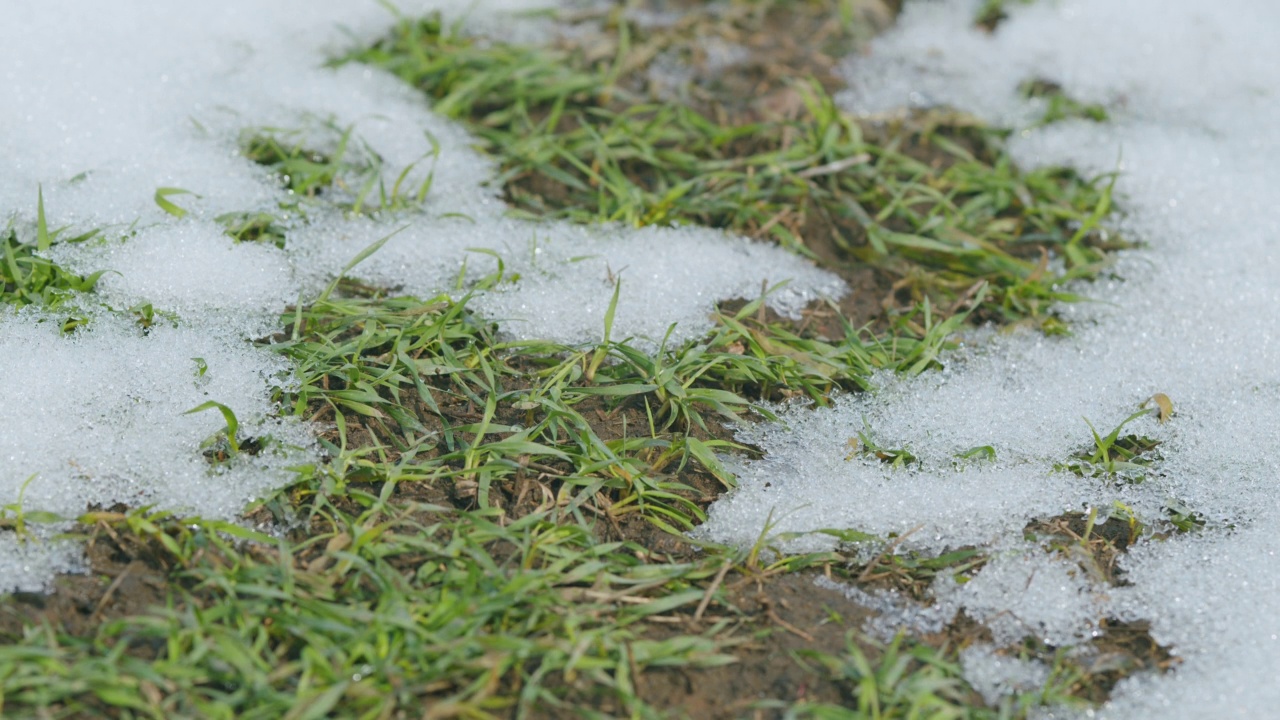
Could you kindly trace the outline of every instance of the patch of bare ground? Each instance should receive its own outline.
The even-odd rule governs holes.
[[[105,522],[90,528],[82,528],[89,534],[84,556],[89,570],[84,574],[68,574],[59,576],[48,593],[23,592],[12,594],[10,602],[0,603],[0,640],[17,640],[29,626],[45,626],[62,629],[74,636],[92,637],[98,628],[111,620],[144,614],[151,607],[164,604],[168,594],[170,581],[164,556],[139,543],[133,537],[117,535]],[[123,506],[116,506],[111,512],[124,511]]]
[[[650,703],[671,713],[671,717],[715,720],[737,718],[781,718],[786,707],[798,702],[847,703],[850,689],[809,664],[798,661],[797,651],[816,651],[835,656],[844,653],[848,633],[856,634],[872,613],[840,593],[816,586],[812,571],[761,578],[741,577],[728,585],[718,607],[679,631],[690,632],[722,622],[730,624],[720,635],[738,661],[725,666],[703,669],[676,668],[652,670],[644,674],[636,690]],[[656,627],[651,631],[656,638],[672,633],[670,628]],[[867,656],[874,662],[879,656],[872,647]],[[783,707],[768,707],[770,701],[779,701]]]

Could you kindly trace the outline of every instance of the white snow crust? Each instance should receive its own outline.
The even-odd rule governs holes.
[[[703,334],[717,300],[759,296],[763,283],[777,287],[768,300],[778,311],[793,312],[811,299],[843,293],[841,281],[784,251],[703,229],[584,227],[509,220],[491,180],[494,170],[462,128],[434,114],[420,94],[385,73],[359,65],[326,68],[326,61],[390,31],[397,17],[376,0],[219,0],[170,4],[54,0],[5,5],[0,24],[0,132],[0,216],[27,239],[34,233],[40,187],[51,227],[65,227],[67,236],[97,228],[102,234],[84,243],[56,245],[48,256],[76,273],[104,271],[94,296],[69,308],[90,318],[87,327],[62,336],[62,316],[0,310],[0,505],[75,517],[92,504],[150,505],[217,518],[234,518],[248,501],[291,479],[290,466],[317,460],[310,428],[273,419],[272,392],[291,378],[283,358],[250,342],[278,330],[278,315],[289,303],[314,297],[369,244],[401,230],[349,276],[426,297],[467,294],[472,283],[505,263],[503,283],[471,300],[473,308],[498,323],[508,337],[580,343],[600,341],[615,277],[623,280],[612,336],[656,347],[673,324],[675,343]],[[231,242],[215,219],[225,213],[271,211],[294,200],[267,171],[243,157],[238,146],[244,133],[278,132],[324,152],[350,127],[350,152],[377,155],[388,188],[408,169],[402,186],[415,189],[432,178],[424,207],[356,219],[310,202],[284,221],[286,246]],[[436,10],[474,30],[530,42],[551,32],[540,19],[518,19],[511,13],[554,4],[552,0],[441,0],[400,6],[405,18]],[[21,541],[6,533],[0,541],[0,592],[43,588],[56,572],[77,569],[78,551],[67,543]],[[208,401],[221,402],[237,414],[243,436],[274,439],[267,451],[214,467],[205,461],[201,444],[225,426],[219,412],[183,413]],[[149,333],[120,318],[147,304],[157,313]],[[166,197],[187,214],[175,218],[155,202],[161,187],[185,190]],[[62,527],[36,524],[31,531],[46,539]]]
[[[947,358],[947,370],[910,380],[880,376],[872,393],[841,399],[830,409],[789,408],[780,423],[749,428],[742,436],[767,451],[763,460],[738,464],[740,490],[712,506],[703,534],[723,542],[751,544],[771,516],[776,533],[833,528],[912,534],[901,547],[935,551],[971,543],[993,547],[995,560],[965,585],[939,581],[938,606],[992,621],[998,644],[1028,633],[1067,647],[1086,640],[1098,619],[1148,620],[1157,641],[1169,644],[1183,662],[1170,674],[1126,679],[1096,716],[1120,718],[1271,717],[1280,698],[1280,540],[1280,335],[1276,323],[1280,297],[1280,46],[1280,6],[1264,1],[1046,0],[1027,7],[1011,4],[1011,18],[990,34],[969,27],[977,2],[910,3],[897,29],[875,43],[869,57],[850,59],[844,107],[871,117],[904,105],[950,105],[1017,128],[1014,153],[1023,166],[1066,163],[1090,172],[1122,171],[1117,187],[1124,233],[1148,245],[1120,261],[1113,278],[1078,289],[1099,302],[1063,308],[1075,336],[1050,340],[1028,332],[991,337]],[[1105,517],[1118,501],[1153,519],[1172,501],[1182,502],[1208,519],[1203,532],[1141,543],[1120,561],[1131,587],[1101,587],[1021,538],[1031,518],[1096,508]],[[1053,469],[1092,442],[1086,418],[1104,435],[1158,391],[1173,399],[1176,415],[1164,426],[1145,416],[1126,429],[1161,440],[1162,460],[1141,485],[1116,484]],[[1113,120],[1100,125],[1079,120],[1033,129],[1041,107],[1018,98],[1017,85],[1032,78],[1055,81],[1076,99],[1106,104]],[[1043,671],[979,647],[963,657],[966,675],[990,698],[1023,687]],[[922,461],[901,470],[850,454],[849,440],[862,431],[884,447],[906,447]],[[889,608],[878,622],[910,628],[920,623],[919,610]],[[995,461],[955,457],[976,445],[995,448]],[[830,546],[831,537],[807,535],[791,543],[797,549]]]
[[[1074,337],[981,336],[947,359],[947,370],[910,380],[879,376],[874,393],[840,399],[832,409],[786,408],[782,423],[743,430],[768,456],[736,467],[742,489],[714,506],[703,533],[721,542],[752,543],[771,516],[777,532],[838,528],[913,534],[901,547],[935,550],[972,543],[991,547],[995,559],[967,584],[939,582],[937,607],[925,613],[897,598],[866,596],[882,608],[881,629],[933,627],[959,608],[991,624],[1000,643],[1028,633],[1065,646],[1087,640],[1102,616],[1143,621],[1184,660],[1171,675],[1126,679],[1100,717],[1266,717],[1280,700],[1280,540],[1280,375],[1277,340],[1280,155],[1280,6],[1258,0],[1046,0],[1021,8],[992,35],[968,29],[976,1],[910,3],[898,28],[849,64],[848,110],[873,115],[905,105],[949,104],[1021,130],[1014,149],[1023,164],[1067,163],[1095,173],[1121,169],[1122,230],[1149,245],[1119,262],[1115,277],[1081,289],[1100,302],[1061,309],[1076,330]],[[224,518],[289,477],[289,466],[314,459],[307,428],[273,419],[271,391],[291,378],[279,356],[249,343],[274,311],[323,285],[362,248],[407,225],[352,275],[422,295],[464,291],[456,282],[495,271],[497,251],[512,278],[472,302],[511,335],[577,343],[599,338],[614,276],[623,280],[614,336],[660,340],[672,322],[679,340],[701,333],[714,301],[790,280],[772,299],[783,312],[840,286],[790,256],[701,229],[584,228],[503,219],[488,163],[469,148],[470,139],[393,78],[363,67],[323,68],[334,51],[386,31],[392,20],[376,2],[302,0],[157,3],[53,0],[8,5],[0,31],[1,213],[30,229],[39,184],[53,225],[110,226],[103,240],[57,251],[58,260],[80,270],[106,269],[99,297],[117,309],[147,302],[176,316],[144,332],[106,312],[69,337],[58,332],[61,319],[29,310],[0,316],[0,506],[22,500],[25,507],[74,516],[91,503],[151,504]],[[212,222],[220,213],[272,208],[285,196],[274,180],[239,155],[236,141],[245,128],[350,127],[382,159],[389,182],[410,164],[409,186],[435,173],[425,209],[370,221],[316,210],[290,227],[285,250],[228,242]],[[1022,527],[1033,517],[1122,503],[1153,518],[1173,499],[1208,519],[1204,532],[1140,544],[1121,561],[1132,586],[1102,588],[1022,539]],[[1165,426],[1143,417],[1129,428],[1162,440],[1162,462],[1141,485],[1118,485],[1053,471],[1053,466],[1090,442],[1086,418],[1105,434],[1157,391],[1172,397],[1177,415]],[[78,569],[79,549],[62,542],[23,543],[9,535],[0,540],[0,590],[39,589],[57,572]],[[1020,81],[1053,79],[1075,98],[1108,106],[1112,122],[1029,127],[1041,107],[1017,97]],[[223,426],[217,412],[183,413],[209,399],[231,406],[249,434],[278,440],[268,451],[211,470],[199,445]],[[1037,683],[1045,671],[978,647],[962,657],[967,675],[988,698]],[[863,431],[886,447],[908,447],[922,462],[899,471],[851,454],[848,441]],[[463,1],[429,5],[516,34],[539,30],[510,24],[502,13],[531,3],[505,0],[466,12]],[[181,220],[161,212],[152,197],[160,186],[195,192],[172,199],[191,212]],[[955,456],[989,444],[996,460]],[[826,536],[804,536],[792,548],[822,547]]]

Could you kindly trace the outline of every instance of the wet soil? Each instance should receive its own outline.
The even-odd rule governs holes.
[[[703,627],[726,617],[736,617],[739,626],[725,635],[738,662],[710,669],[656,669],[644,674],[640,693],[652,704],[671,713],[671,717],[714,720],[737,718],[781,718],[786,709],[767,706],[771,700],[788,706],[798,702],[818,702],[843,705],[851,701],[851,688],[834,681],[815,664],[803,662],[803,653],[816,652],[838,657],[845,652],[849,636],[858,637],[861,626],[873,613],[846,598],[842,593],[815,585],[816,571],[760,579],[742,578],[727,589],[724,609],[718,608],[715,615],[702,618]],[[874,663],[879,656],[873,647],[867,657]],[[697,622],[681,631],[697,630]],[[654,634],[660,638],[664,629],[656,628]]]
[[[105,534],[94,534],[84,549],[89,570],[86,575],[65,575],[58,577],[51,593],[18,593],[11,595],[8,602],[0,602],[0,641],[21,637],[25,627],[44,626],[61,629],[76,637],[92,637],[103,624],[119,618],[143,615],[152,607],[164,605],[170,590],[167,570],[157,558],[131,551]]]
[[[585,11],[574,18],[560,45],[567,55],[589,66],[619,62],[618,83],[630,100],[609,99],[604,106],[617,112],[640,99],[682,103],[723,128],[763,127],[775,122],[789,128],[780,136],[772,131],[745,135],[719,151],[727,159],[746,159],[789,146],[788,133],[810,118],[806,85],[813,82],[829,95],[844,88],[839,65],[867,49],[869,40],[892,24],[902,6],[897,0],[855,0],[838,12],[825,2],[710,3],[698,0],[649,0],[631,4],[620,17],[614,9]],[[806,198],[761,225],[733,226],[734,231],[758,238],[770,237],[770,226],[780,227],[820,265],[844,278],[851,292],[835,306],[811,305],[800,323],[783,322],[828,338],[841,338],[850,328],[884,332],[894,319],[926,299],[911,262],[883,258],[868,263],[868,239],[863,222]],[[957,163],[956,147],[987,163],[997,156],[989,134],[965,114],[943,110],[917,112],[859,124],[868,142],[891,147],[939,173]],[[583,200],[581,194],[548,174],[535,171],[509,177],[503,191],[511,204],[538,213],[554,213]],[[935,302],[935,311],[945,315],[962,310],[967,299],[959,288],[954,308]],[[1042,251],[1036,247],[1013,247],[1010,254],[1035,259]],[[621,168],[642,187],[647,168]],[[703,225],[733,224],[733,219],[699,216]],[[979,312],[972,317],[977,325],[992,319]],[[561,115],[560,125],[576,126],[574,120]],[[910,231],[887,221],[889,230]],[[935,136],[945,137],[946,145],[933,142]]]
[[[744,574],[737,570],[704,584],[709,594],[720,593],[704,612],[677,616],[674,623],[650,623],[637,631],[655,641],[678,634],[707,632],[719,623],[726,627],[717,634],[737,662],[710,669],[652,669],[635,679],[638,696],[676,718],[776,718],[786,713],[766,701],[851,704],[854,690],[801,659],[805,651],[839,655],[854,641],[874,664],[880,650],[859,631],[873,613],[835,591],[814,585],[820,568],[796,572]],[[791,78],[812,77],[832,91],[839,86],[834,64],[862,39],[840,34],[829,12],[794,12],[791,4],[777,4],[763,13],[729,17],[708,16],[704,2],[652,0],[649,11],[675,14],[673,38],[699,36],[733,47],[739,60],[727,69],[708,51],[715,43],[679,48],[673,41],[653,47],[653,54],[667,53],[693,69],[693,81],[683,88],[638,87],[655,96],[675,92],[705,114],[726,123],[793,118],[804,109]],[[112,619],[139,615],[173,600],[174,574],[159,552],[119,538],[105,525],[88,529],[87,574],[58,577],[51,594],[16,593],[0,604],[0,643],[38,626],[50,626],[75,637],[91,637]],[[761,322],[791,322],[799,334],[829,338],[842,337],[850,326],[883,328],[888,311],[912,300],[897,276],[853,262],[846,249],[851,229],[812,215],[799,224],[806,246],[847,281],[852,292],[836,306],[813,305],[799,321],[785,320],[765,310]],[[1079,696],[1096,703],[1104,701],[1118,680],[1135,672],[1168,670],[1174,660],[1142,624],[1106,621],[1096,645],[1108,663],[1087,671]],[[840,567],[840,575],[870,590],[892,588],[927,604],[931,577],[969,562],[968,572],[980,571],[969,554],[952,563],[930,564],[895,553],[892,548],[867,564]],[[627,540],[647,549],[650,562],[688,561],[700,552],[693,544],[632,515],[617,518],[600,511],[599,533],[602,540]],[[492,501],[514,517],[545,507],[570,467],[530,462],[512,479],[494,486]],[[620,438],[627,428],[648,424],[643,408],[592,398],[577,407],[602,439]],[[397,501],[468,509],[476,506],[476,489],[459,480],[436,484],[404,483],[396,488]],[[407,395],[403,399],[428,431],[479,421],[483,410],[443,392],[454,399],[441,406],[441,418]],[[687,499],[703,509],[722,494],[724,486],[706,469],[694,463],[670,471],[674,479],[688,486]],[[1094,528],[1096,566],[1106,579],[1118,583],[1114,560],[1133,540],[1110,523]],[[986,629],[961,614],[942,633],[921,639],[932,646],[952,650],[991,638]],[[394,448],[394,429],[375,422],[352,422],[348,428],[349,445]],[[869,0],[854,5],[870,33],[891,24],[901,2]],[[1085,534],[1079,517],[1062,517],[1028,526],[1028,533],[1080,538]],[[562,677],[565,696],[609,714],[625,712]],[[706,426],[683,429],[701,439],[733,439],[729,428],[711,419]],[[1039,647],[1029,645],[1004,651],[1051,659],[1054,648]],[[256,524],[280,521],[271,509],[263,506],[246,519]],[[558,189],[534,181],[520,191],[552,198]],[[519,423],[520,411],[500,407],[498,422]],[[907,143],[906,149],[929,162],[932,149]],[[744,301],[723,304],[725,313],[741,308]]]
[[[928,605],[928,582],[936,572],[981,571],[969,549],[959,548],[951,562],[922,573],[907,555],[894,554],[891,547],[864,565],[831,557],[836,562],[794,572],[745,571],[737,569],[700,584],[714,600],[697,610],[687,608],[634,628],[640,638],[659,641],[680,635],[713,633],[735,662],[712,668],[652,668],[633,677],[637,697],[675,719],[786,718],[787,709],[801,702],[854,706],[856,689],[845,680],[832,678],[815,659],[815,655],[839,657],[855,646],[875,667],[882,647],[862,633],[864,624],[876,614],[838,591],[814,582],[822,575],[870,590],[891,589]],[[90,573],[58,577],[52,594],[19,593],[0,605],[0,643],[42,626],[74,637],[92,638],[111,620],[148,614],[150,609],[171,604],[181,608],[195,596],[181,594],[180,568],[171,566],[162,547],[115,533],[107,522],[81,529],[90,537],[85,551]],[[1147,623],[1101,620],[1099,636],[1087,643],[1091,652],[1074,653],[1064,662],[1058,649],[1030,637],[998,653],[1060,665],[1077,675],[1070,694],[1093,704],[1103,704],[1119,681],[1137,673],[1168,672],[1178,659],[1152,639]],[[689,560],[698,550],[682,539],[663,534],[644,521],[613,526],[626,539],[648,549],[650,562]],[[582,681],[553,676],[547,680],[569,704],[596,709],[607,717],[626,715],[626,708],[612,706],[614,696]],[[916,640],[948,652],[992,640],[989,630],[961,613],[942,631]],[[423,483],[404,483],[397,487],[395,501],[447,506],[453,499],[449,490]],[[1065,516],[1034,524],[1037,530],[1071,532],[1077,518]],[[1116,545],[1128,542],[1122,532],[1101,523],[1098,534]],[[133,644],[128,652],[148,660],[155,650]],[[533,715],[542,719],[563,716],[548,708]],[[982,705],[975,694],[970,703]]]

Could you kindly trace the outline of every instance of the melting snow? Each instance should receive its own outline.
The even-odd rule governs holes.
[[[994,544],[1002,554],[965,586],[938,584],[939,604],[995,621],[998,642],[1032,633],[1056,644],[1075,644],[1103,616],[1150,621],[1157,641],[1171,644],[1184,663],[1167,676],[1127,679],[1101,714],[1107,717],[1258,717],[1271,715],[1280,696],[1280,575],[1275,528],[1280,527],[1280,380],[1275,309],[1280,306],[1280,211],[1274,202],[1280,181],[1280,48],[1274,41],[1280,8],[1271,3],[1080,0],[1014,6],[1013,17],[991,35],[967,27],[977,2],[910,4],[897,29],[848,65],[851,90],[842,100],[851,111],[876,114],[904,105],[948,104],[1022,128],[1013,147],[1022,164],[1067,163],[1095,173],[1123,168],[1118,186],[1126,234],[1149,245],[1120,262],[1114,279],[1081,289],[1101,302],[1062,309],[1077,331],[1071,338],[1049,339],[1026,333],[1001,337],[951,357],[947,371],[909,381],[884,376],[867,396],[843,399],[829,410],[790,409],[779,425],[751,428],[745,437],[768,451],[765,459],[739,466],[740,491],[712,507],[704,534],[726,542],[749,543],[771,516],[779,533],[843,527],[878,533],[918,530],[905,545],[936,550],[968,543]],[[1030,518],[1095,507],[1105,513],[1118,500],[1151,519],[1171,500],[1185,503],[1210,521],[1204,533],[1142,544],[1120,561],[1132,587],[1095,588],[1034,548],[1018,551],[1022,529]],[[1145,417],[1128,427],[1161,440],[1162,461],[1142,484],[1113,484],[1052,469],[1091,441],[1086,417],[1105,435],[1157,391],[1173,398],[1177,415],[1164,427]],[[1038,129],[1029,127],[1039,108],[1018,98],[1017,86],[1029,78],[1056,81],[1074,98],[1106,104],[1112,123],[1070,122]],[[996,694],[1033,680],[1043,669],[1008,666],[1008,659],[979,649],[964,655],[966,673],[984,693]],[[899,471],[849,454],[848,440],[863,431],[884,447],[906,447],[922,461]],[[983,445],[996,449],[996,460],[958,460],[956,454]],[[797,547],[821,545],[820,536],[808,536]]]
[[[675,342],[705,333],[716,301],[760,294],[763,284],[785,285],[768,296],[776,310],[792,313],[812,298],[843,293],[841,281],[784,251],[703,229],[596,229],[509,220],[490,180],[494,170],[462,128],[433,114],[420,95],[391,76],[362,66],[324,67],[326,60],[388,31],[395,19],[381,3],[343,0],[201,2],[162,7],[140,1],[98,5],[70,0],[6,7],[0,29],[0,146],[7,164],[0,176],[0,212],[29,238],[35,222],[37,187],[42,187],[51,225],[106,231],[87,243],[57,246],[49,255],[78,273],[104,270],[95,299],[79,303],[93,321],[70,337],[58,333],[63,319],[34,311],[0,313],[0,504],[76,517],[91,503],[146,505],[230,519],[252,498],[290,480],[289,465],[315,460],[308,428],[273,420],[272,392],[291,380],[280,356],[249,342],[272,332],[285,305],[316,294],[365,247],[403,228],[351,276],[425,296],[466,293],[469,283],[505,264],[503,283],[472,300],[474,308],[500,323],[507,336],[579,343],[599,340],[616,276],[623,280],[613,335],[657,346],[673,323]],[[268,172],[241,156],[241,135],[273,128],[323,150],[350,127],[353,151],[378,158],[385,183],[415,188],[433,179],[425,207],[371,221],[308,205],[286,221],[286,248],[230,241],[215,220],[224,213],[269,210],[293,199]],[[0,542],[0,590],[41,588],[59,570],[75,569],[78,554],[63,543],[21,544],[8,534]],[[433,9],[512,39],[545,31],[536,20],[515,20],[508,12],[546,5],[542,0],[499,0],[483,4],[448,0],[403,9],[409,17]],[[183,413],[212,399],[233,409],[246,436],[274,438],[270,450],[214,468],[203,458],[202,443],[224,427],[218,412]],[[161,315],[148,334],[108,313],[148,304]],[[168,215],[155,200],[160,187],[188,191],[167,197],[187,215]]]
[[[949,103],[1003,123],[1026,126],[1038,108],[1017,98],[1016,85],[1030,78],[1053,79],[1078,99],[1106,104],[1113,123],[1068,123],[1020,132],[1014,147],[1024,164],[1068,162],[1091,172],[1123,168],[1124,230],[1150,247],[1121,261],[1115,279],[1085,289],[1102,303],[1063,309],[1078,331],[1069,339],[999,336],[953,356],[947,371],[912,380],[879,377],[876,391],[820,411],[790,409],[781,424],[745,431],[769,456],[738,467],[742,489],[715,506],[703,532],[722,541],[751,543],[772,512],[779,531],[840,527],[880,533],[919,529],[907,544],[931,550],[973,542],[1000,548],[998,558],[965,586],[938,586],[939,603],[990,619],[1004,640],[1029,631],[1057,643],[1080,642],[1101,615],[1149,620],[1158,641],[1173,644],[1185,661],[1174,674],[1123,682],[1104,716],[1218,717],[1228,697],[1242,716],[1265,716],[1280,698],[1280,572],[1274,528],[1280,525],[1280,372],[1275,363],[1280,182],[1279,6],[1241,0],[1048,1],[1022,8],[992,36],[966,29],[975,1],[910,4],[899,28],[850,65],[849,109],[874,114],[905,104]],[[90,502],[150,503],[229,518],[251,497],[287,480],[289,464],[311,457],[305,427],[272,420],[271,390],[290,379],[278,356],[246,342],[273,311],[317,287],[370,242],[409,225],[354,274],[421,294],[453,290],[465,260],[468,278],[494,271],[493,250],[520,278],[475,301],[512,334],[580,342],[598,337],[614,274],[624,278],[616,335],[659,339],[673,321],[684,338],[698,334],[715,300],[791,279],[773,299],[784,312],[839,285],[787,255],[701,230],[596,230],[504,220],[486,162],[468,148],[468,137],[391,78],[364,68],[322,69],[329,52],[386,30],[391,19],[374,2],[323,1],[91,4],[67,0],[7,6],[0,32],[2,67],[0,210],[31,222],[39,183],[54,223],[141,229],[125,242],[109,239],[58,256],[72,266],[114,269],[102,282],[102,298],[118,307],[146,301],[179,317],[145,334],[104,314],[70,338],[39,312],[6,313],[0,324],[0,502],[14,502],[28,477],[24,505],[74,516]],[[272,178],[237,154],[237,137],[244,128],[315,126],[354,127],[393,179],[411,164],[410,185],[435,172],[426,210],[377,222],[316,214],[292,227],[285,251],[225,241],[211,222],[219,213],[270,208],[284,196]],[[1174,498],[1210,519],[1205,533],[1139,546],[1122,561],[1133,586],[1103,590],[1070,573],[1063,563],[1019,544],[1028,518],[1122,502],[1150,518]],[[1178,415],[1165,427],[1140,419],[1133,429],[1163,440],[1163,462],[1144,484],[1119,486],[1053,471],[1053,465],[1089,442],[1086,417],[1105,433],[1156,391],[1173,397]],[[211,471],[199,444],[222,426],[217,413],[182,414],[210,398],[233,407],[250,433],[280,439],[275,450]],[[75,548],[51,543],[21,545],[7,537],[0,552],[5,588],[35,588],[78,562]],[[965,671],[985,694],[1035,683],[1043,668],[1015,666],[980,648],[964,655]],[[922,462],[897,472],[849,454],[848,441],[863,430],[885,446],[907,446]],[[157,187],[184,187],[185,220],[164,215],[152,200]],[[955,457],[984,444],[996,449],[995,461]],[[472,22],[494,22],[498,14],[476,12]]]

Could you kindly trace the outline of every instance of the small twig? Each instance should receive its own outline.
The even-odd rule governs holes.
[[[805,179],[826,175],[835,174],[856,165],[863,164],[871,160],[871,155],[864,153],[860,154],[807,169],[803,171],[796,173],[797,177]]]
[[[923,528],[924,524],[922,523],[896,538],[879,553],[864,569],[857,579],[858,584],[866,581],[871,574],[874,567],[885,557],[896,549],[896,547],[913,534]]]
[[[529,461],[526,466],[539,471],[542,473],[555,477],[564,477],[568,474],[562,470],[556,468],[545,464],[534,461]]]
[[[695,612],[693,617],[694,621],[700,621],[710,602],[715,591],[719,588],[732,565],[727,559],[722,565],[704,595]]]
[[[784,208],[769,219],[759,228],[751,234],[751,237],[758,238],[765,236],[771,229],[790,213],[790,208]]]
[[[956,314],[964,304],[970,301],[986,282],[985,280],[979,280],[966,290],[952,305],[948,310],[948,314]]]
[[[809,634],[789,623],[776,614],[776,613],[771,607],[767,612],[767,617],[776,624],[795,635],[809,642],[814,642],[814,638]]]
[[[140,563],[136,560],[128,564],[125,568],[112,582],[108,587],[99,601],[93,614],[95,618],[99,617],[114,594],[123,582]]]

